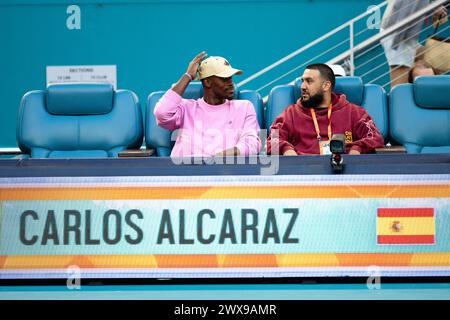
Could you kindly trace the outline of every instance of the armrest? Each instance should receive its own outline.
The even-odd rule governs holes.
[[[118,156],[121,157],[148,157],[152,156],[155,152],[155,150],[153,149],[141,149],[133,150],[129,149],[131,150],[124,150],[118,153]]]
[[[22,154],[22,151],[18,148],[0,148],[0,155],[15,155]]]
[[[375,151],[376,154],[393,154],[397,153],[398,154],[402,154],[406,153],[406,148],[402,146],[387,146],[383,148],[376,148]]]
[[[18,155],[22,154],[22,151],[18,148],[0,148],[0,155]]]

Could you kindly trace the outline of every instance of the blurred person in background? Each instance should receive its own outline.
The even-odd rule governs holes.
[[[408,82],[408,74],[416,58],[417,50],[421,47],[419,43],[419,38],[422,28],[424,17],[422,17],[417,20],[411,22],[397,31],[384,38],[380,41],[383,47],[390,69],[391,88],[399,84]],[[430,4],[430,0],[389,0],[388,4],[381,23],[381,32],[398,23],[399,23],[423,8]],[[447,10],[445,6],[442,6],[433,12],[433,23],[444,24],[447,20]]]
[[[424,61],[422,60],[418,60],[420,61],[415,62],[408,74],[408,81],[409,83],[413,83],[415,79],[419,76],[431,76],[436,75],[436,71],[428,64]]]

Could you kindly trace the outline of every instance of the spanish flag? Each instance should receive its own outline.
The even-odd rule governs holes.
[[[379,208],[377,214],[377,244],[435,244],[435,219],[434,208]]]

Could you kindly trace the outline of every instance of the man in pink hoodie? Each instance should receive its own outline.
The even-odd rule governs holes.
[[[315,64],[307,66],[302,77],[301,96],[296,103],[289,106],[277,117],[271,126],[267,144],[267,154],[294,155],[330,154],[329,142],[334,134],[345,134],[346,152],[350,154],[372,153],[377,148],[384,147],[384,141],[379,131],[375,126],[372,119],[365,109],[349,102],[344,94],[337,94],[332,92],[335,84],[335,77],[331,68],[324,64]]]
[[[170,157],[202,156],[200,157],[251,155],[257,155],[261,147],[259,135],[259,126],[253,104],[246,100],[233,100],[234,92],[234,85],[231,77],[236,74],[242,74],[242,71],[231,67],[227,60],[221,57],[212,57],[206,58],[205,52],[201,52],[190,63],[186,72],[172,88],[167,91],[156,105],[154,111],[156,119],[158,125],[170,131],[178,130],[176,141]],[[182,96],[190,82],[197,77],[198,72],[198,79],[202,81],[203,89],[203,97],[196,100],[190,99],[183,99]]]

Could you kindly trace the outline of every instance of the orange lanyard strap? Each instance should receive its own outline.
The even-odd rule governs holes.
[[[317,120],[316,114],[314,109],[312,108],[310,108],[311,114],[314,124],[317,135],[317,139],[320,141],[321,140],[320,129]],[[332,104],[330,104],[328,108],[328,137],[330,141],[332,136],[331,125],[331,120]]]

